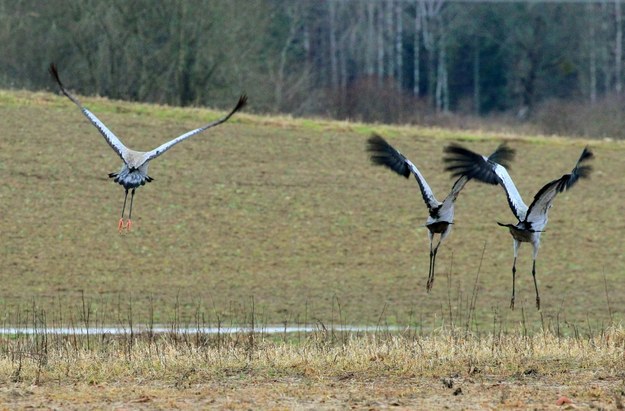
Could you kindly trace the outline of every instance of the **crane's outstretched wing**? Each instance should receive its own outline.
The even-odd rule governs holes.
[[[208,129],[223,123],[227,121],[231,116],[246,105],[247,101],[247,95],[241,95],[236,106],[225,116],[201,127],[190,131],[150,151],[145,153],[143,157],[143,163],[153,159],[161,155],[175,145],[190,137],[191,137]]]
[[[593,153],[586,147],[583,151],[580,157],[571,173],[563,175],[561,178],[551,181],[541,188],[535,196],[533,201],[529,207],[525,220],[526,222],[530,223],[532,230],[541,231],[547,223],[547,214],[552,202],[557,194],[569,189],[581,178],[588,178],[593,167],[582,163],[593,158]]]
[[[82,106],[80,102],[66,90],[60,79],[56,65],[52,62],[49,67],[49,71],[52,76],[60,87],[61,92],[80,108],[82,112],[103,136],[112,149],[120,156],[125,163],[127,163],[127,159],[125,157],[128,152],[128,148],[115,136],[115,134],[108,129],[101,120],[100,120],[90,111],[86,107]]]
[[[455,201],[457,197],[460,192],[464,187],[469,180],[469,177],[462,175],[455,182],[452,187],[451,191],[445,199],[440,207],[437,211],[437,217],[445,221],[451,221],[453,218],[453,214],[450,213],[452,209]]]
[[[499,184],[504,188],[510,208],[519,221],[524,221],[527,211],[527,206],[523,201],[515,185],[507,171],[508,163],[514,158],[514,150],[508,147],[503,143],[489,157],[485,157],[456,144],[448,145],[444,151],[449,155],[443,159],[448,165],[445,170],[452,172],[452,176],[466,176],[488,184]]]
[[[498,164],[495,167],[495,172],[499,179],[499,183],[505,190],[509,206],[519,221],[523,221],[526,216],[528,208],[524,202],[513,181],[508,173],[506,168]]]
[[[420,188],[423,199],[430,211],[442,205],[435,197],[431,189],[422,175],[414,164],[393,147],[383,138],[377,134],[373,134],[368,140],[367,152],[371,153],[370,158],[374,164],[384,166],[398,174],[408,178],[412,172]]]

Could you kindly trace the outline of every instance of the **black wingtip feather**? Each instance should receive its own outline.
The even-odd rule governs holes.
[[[572,173],[578,175],[578,178],[585,178],[589,177],[592,170],[592,165],[582,164],[585,162],[594,159],[594,153],[587,147],[585,147]]]
[[[465,176],[471,179],[474,178],[484,183],[495,185],[499,183],[499,179],[494,171],[494,164],[497,163],[507,168],[509,162],[514,156],[515,151],[507,146],[505,143],[500,145],[488,158],[487,162],[483,156],[455,143],[453,143],[444,148],[444,152],[448,155],[443,159],[447,165],[445,170],[451,172],[453,178]]]
[[[578,164],[585,161],[593,158],[594,157],[594,153],[586,146],[583,151],[581,155],[579,161],[578,159]]]
[[[510,162],[514,160],[515,154],[515,150],[509,147],[506,143],[501,143],[498,147],[488,158],[491,161],[501,165],[507,169],[510,168]]]
[[[407,178],[410,176],[410,170],[405,162],[405,157],[395,149],[382,137],[374,132],[367,141],[367,150],[370,154],[370,159],[373,164],[387,167],[396,173]]]
[[[247,95],[246,94],[242,94],[239,99],[237,104],[233,112],[235,112],[241,109],[247,105],[248,99]]]
[[[235,107],[224,117],[204,127],[208,128],[222,123],[230,119],[231,116],[244,107],[247,103],[248,99],[246,94],[242,94],[239,98],[239,99]]]
[[[75,104],[82,109],[84,109],[83,108],[79,101],[68,92],[65,88],[60,78],[57,67],[54,63],[51,63],[48,69],[49,72],[60,88],[61,92]]]
[[[49,72],[53,78],[58,84],[61,88],[62,89],[64,89],[64,87],[60,79],[58,72],[58,70],[55,63],[50,63],[50,65],[48,69]]]
[[[585,147],[576,165],[570,174],[563,176],[557,187],[559,193],[569,189],[580,179],[588,178],[592,170],[592,166],[583,163],[594,158],[594,155],[591,150]]]

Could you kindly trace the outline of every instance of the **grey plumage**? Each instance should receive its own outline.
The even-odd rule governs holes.
[[[169,141],[150,151],[142,152],[129,149],[121,141],[98,117],[80,103],[80,101],[67,91],[61,80],[56,66],[52,63],[49,68],[50,73],[58,85],[62,93],[74,103],[102,135],[110,146],[124,162],[118,172],[110,173],[109,177],[125,188],[125,200],[119,225],[120,233],[123,228],[130,229],[132,208],[135,189],[154,180],[148,174],[149,162],[161,155],[175,145],[192,136],[225,122],[236,112],[245,106],[247,102],[247,96],[241,95],[235,107],[227,115],[196,129],[187,132]],[[130,189],[132,190],[130,209],[127,226],[123,224],[124,213],[127,196]]]
[[[422,197],[428,209],[429,213],[426,223],[430,244],[430,265],[426,291],[430,291],[433,284],[436,255],[441,242],[450,234],[454,218],[454,204],[459,194],[471,177],[464,175],[459,175],[452,187],[450,192],[443,202],[438,201],[427,182],[417,167],[379,135],[375,134],[367,140],[367,150],[370,154],[370,159],[374,165],[387,167],[399,175],[407,178],[412,174],[418,183]],[[500,146],[491,156],[501,160],[508,159],[507,155],[513,155],[513,150]],[[441,235],[435,247],[433,245],[433,241],[436,234]]]
[[[525,242],[531,243],[533,247],[533,265],[532,272],[536,294],[536,306],[540,310],[540,300],[536,278],[536,259],[540,243],[540,237],[548,221],[548,212],[557,194],[573,187],[579,179],[589,177],[592,169],[586,162],[593,158],[593,154],[586,146],[571,173],[566,174],[561,177],[546,184],[538,191],[529,207],[523,201],[504,164],[496,161],[485,161],[482,156],[463,147],[455,145],[445,149],[447,156],[444,161],[448,164],[446,169],[456,176],[461,175],[476,179],[487,184],[499,184],[504,188],[509,205],[517,220],[516,224],[506,224],[498,222],[499,226],[507,227],[512,235],[514,243],[513,282],[511,308],[514,308],[516,263],[520,243]]]

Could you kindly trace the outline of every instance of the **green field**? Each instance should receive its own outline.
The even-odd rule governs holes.
[[[588,327],[622,321],[625,311],[623,190],[625,146],[622,142],[588,141],[550,137],[483,134],[407,126],[401,127],[237,114],[230,122],[185,142],[151,164],[149,173],[156,181],[138,190],[134,210],[135,232],[119,236],[117,228],[124,190],[106,177],[122,164],[97,131],[68,100],[52,94],[0,91],[0,116],[3,124],[0,139],[0,231],[2,239],[0,254],[0,301],[7,324],[21,312],[36,307],[46,313],[48,321],[79,318],[85,304],[94,322],[192,321],[200,316],[205,322],[244,323],[253,315],[261,323],[394,324],[431,328],[468,319],[471,298],[475,296],[475,325],[483,328],[520,323]],[[438,252],[437,279],[431,294],[425,293],[429,245],[424,224],[427,214],[416,183],[369,164],[364,143],[372,131],[379,132],[418,166],[440,199],[446,195],[453,181],[443,172],[442,149],[449,142],[458,141],[477,151],[488,154],[504,139],[518,152],[510,172],[527,203],[543,184],[570,171],[586,143],[596,154],[593,177],[556,198],[538,257],[537,270],[543,310],[536,312],[531,274],[531,245],[522,245],[517,266],[517,311],[510,311],[512,240],[506,229],[498,227],[495,221],[514,222],[501,188],[470,182],[458,198],[455,229]],[[220,115],[205,109],[185,109],[85,98],[84,102],[132,149],[146,150]]]

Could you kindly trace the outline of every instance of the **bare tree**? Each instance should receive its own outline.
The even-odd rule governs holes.
[[[399,89],[402,89],[403,85],[403,49],[402,45],[403,33],[403,9],[401,1],[396,1],[395,4],[395,73]]]
[[[610,62],[610,52],[609,47],[610,41],[608,40],[600,47],[601,57],[601,63],[602,75],[604,83],[604,91],[608,92],[611,88],[611,79],[612,75],[611,70],[612,65]],[[601,21],[601,30],[602,38],[606,39],[610,38],[610,28],[608,16],[609,15],[607,2],[601,2],[601,8],[602,14],[604,17]]]
[[[422,0],[415,0],[415,8],[413,40],[413,51],[414,55],[413,62],[413,95],[418,97],[421,93],[420,86],[420,60],[421,34],[422,26],[421,22],[423,17],[421,11],[421,4]]]
[[[375,43],[375,0],[369,0],[366,4],[366,11],[367,31],[366,46],[367,44],[366,53],[366,74],[371,77],[374,73],[375,51],[376,50]]]
[[[378,84],[382,85],[381,84],[385,74],[384,71],[385,51],[384,30],[385,25],[384,14],[384,3],[378,1],[377,6],[377,37],[376,41],[377,45],[377,64]]]
[[[614,0],[615,8],[615,23],[616,27],[615,34],[615,49],[614,53],[615,65],[615,91],[620,94],[622,90],[622,35],[623,37],[622,28],[621,0]]]
[[[595,5],[589,2],[586,6],[587,13],[586,14],[589,29],[588,44],[587,46],[589,54],[589,96],[591,104],[595,104],[597,99],[597,64],[596,41],[596,32],[595,28],[596,20]]]
[[[436,106],[437,112],[449,113],[449,99],[448,76],[447,64],[446,49],[444,45],[445,36],[443,30],[441,33],[441,43],[438,48],[438,62],[437,66],[438,68],[436,86]]]
[[[480,42],[477,36],[475,42],[473,49],[473,100],[474,112],[476,115],[480,115],[481,104],[480,87]]]
[[[337,90],[339,85],[339,75],[337,41],[337,4],[335,0],[328,0],[329,20],[329,37],[330,51],[329,49],[330,59],[331,85],[333,90]]]
[[[0,84],[5,87],[38,88],[49,86],[41,61],[52,59],[70,70],[74,87],[81,93],[106,95],[110,97],[184,105],[195,104],[221,105],[243,88],[253,97],[256,111],[287,111],[303,114],[336,114],[345,97],[366,91],[379,100],[362,111],[373,113],[389,101],[408,107],[414,99],[402,99],[402,90],[410,85],[413,96],[426,98],[432,108],[444,113],[472,98],[475,112],[514,108],[523,113],[541,99],[585,95],[592,104],[607,92],[623,92],[622,0],[604,0],[591,4],[548,4],[537,7],[530,2],[505,2],[489,4],[471,4],[438,0],[328,0],[324,1],[244,0],[127,1],[67,0],[59,4],[32,0],[0,0],[0,41],[3,45],[3,57],[0,61]]]
[[[288,3],[285,10],[290,24],[289,27],[288,34],[284,40],[279,56],[279,62],[274,79],[275,87],[275,92],[274,103],[275,111],[279,111],[283,109],[283,105],[285,94],[287,71],[288,53],[294,41],[297,34],[300,30],[303,23],[302,18],[302,12],[299,3]]]
[[[422,23],[422,27],[424,46],[428,52],[430,85],[434,84],[434,102],[437,112],[447,112],[449,109],[449,94],[447,77],[446,56],[446,36],[441,13],[442,8],[444,4],[444,0],[423,0],[419,4],[423,18]]]
[[[394,10],[392,0],[385,3],[384,11],[385,9],[384,30],[384,36],[385,48],[387,44],[391,46],[387,48],[388,52],[388,58],[385,60],[387,64],[385,70],[386,76],[392,77],[396,71],[395,70],[395,65],[396,61],[393,54],[394,54],[393,40],[394,36],[393,23],[393,18]]]

